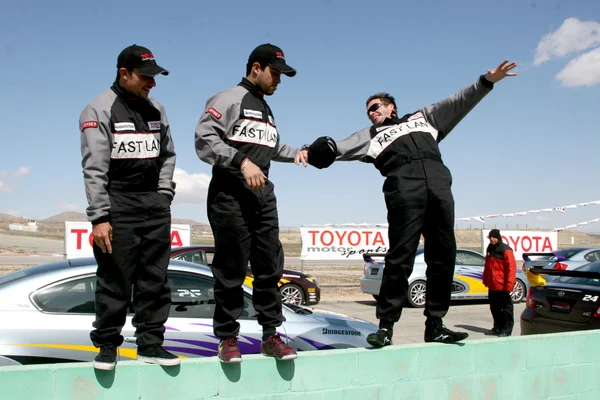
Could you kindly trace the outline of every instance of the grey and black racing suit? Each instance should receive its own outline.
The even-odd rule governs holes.
[[[108,221],[112,227],[112,253],[103,253],[94,242],[94,255],[98,263],[95,302],[96,318],[91,336],[92,342],[98,347],[107,344],[119,346],[122,342],[121,330],[125,322],[133,284],[134,295],[133,304],[135,315],[133,320],[139,348],[162,343],[164,338],[164,325],[170,310],[171,298],[166,275],[170,254],[170,232],[171,218],[170,205],[174,195],[173,175],[176,158],[168,121],[163,106],[153,99],[144,99],[129,95],[116,83],[88,104],[81,113],[80,120],[82,163],[86,194],[88,201],[87,215],[93,225]]]
[[[451,131],[494,86],[482,76],[474,84],[437,103],[401,117],[388,118],[382,125],[365,128],[338,142],[338,160],[357,160],[373,164],[385,178],[383,189],[387,211],[389,244],[376,312],[381,328],[391,328],[399,319],[408,296],[408,279],[412,272],[421,234],[425,239],[424,251],[427,268],[426,303],[424,312],[427,317],[427,324],[438,323],[446,314],[449,308],[456,253],[456,243],[454,233],[454,200],[451,190],[452,178],[450,172],[443,162],[438,145]]]
[[[244,306],[242,285],[250,262],[254,278],[253,285],[253,303],[258,315],[258,323],[263,326],[263,331],[273,334],[283,321],[281,300],[278,285],[283,269],[284,255],[279,236],[279,226],[276,200],[273,183],[267,179],[264,189],[254,190],[249,188],[240,170],[241,163],[247,158],[259,167],[268,178],[271,161],[293,162],[297,149],[281,144],[273,114],[264,97],[251,82],[244,78],[237,86],[213,96],[207,101],[205,110],[198,123],[195,134],[195,146],[198,157],[213,166],[207,199],[207,211],[215,242],[215,254],[212,265],[215,282],[214,294],[216,305],[213,326],[215,335],[223,340],[236,336],[239,331],[238,319],[242,314]]]

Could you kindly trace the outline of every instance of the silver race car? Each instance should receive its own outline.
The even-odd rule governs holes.
[[[91,344],[89,336],[95,316],[94,296],[96,285],[96,261],[92,258],[81,258],[40,265],[0,276],[0,365],[10,365],[89,361],[93,360],[99,350]],[[170,260],[168,278],[172,294],[172,303],[165,333],[164,347],[182,358],[216,356],[219,340],[213,335],[212,320],[215,305],[213,294],[214,279],[208,267],[182,261]],[[366,335],[377,330],[377,325],[341,314],[313,310],[302,306],[284,305],[283,310],[286,321],[277,331],[290,346],[298,351],[359,347],[366,346]],[[239,346],[242,354],[260,353],[262,329],[256,319],[256,313],[252,305],[252,289],[244,285],[244,308],[240,322]],[[126,340],[119,350],[121,360],[136,359],[136,345],[135,330],[131,322],[133,313],[131,309],[122,333]]]

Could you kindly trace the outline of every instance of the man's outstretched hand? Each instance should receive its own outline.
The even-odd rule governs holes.
[[[517,66],[517,62],[509,62],[508,60],[504,60],[502,63],[495,68],[491,70],[489,70],[485,77],[489,82],[495,83],[503,79],[508,76],[515,76],[518,74],[510,72],[512,70]]]

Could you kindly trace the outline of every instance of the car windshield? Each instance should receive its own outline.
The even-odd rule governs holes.
[[[554,283],[563,283],[584,285],[600,287],[600,279],[589,278],[577,277],[559,277],[552,282]],[[580,267],[575,269],[575,271],[582,271],[595,272],[600,273],[600,262],[594,262]]]
[[[576,254],[584,250],[583,248],[574,248],[570,249],[558,250],[554,252],[555,255],[559,255],[567,259],[569,259]]]
[[[0,285],[1,285],[27,277],[50,271],[66,268],[67,261],[61,261],[57,262],[39,265],[30,267],[10,273],[0,277]]]
[[[539,261],[548,261],[555,260],[557,256],[559,256],[563,257],[567,260],[569,259],[576,254],[585,249],[583,248],[568,248],[570,249],[557,250],[552,252],[552,254],[542,256],[538,256],[534,258],[534,260]]]

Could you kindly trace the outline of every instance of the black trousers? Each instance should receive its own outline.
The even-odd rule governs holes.
[[[171,223],[170,200],[166,195],[156,192],[110,192],[111,208],[111,224],[113,229],[112,254],[102,252],[98,246],[94,243],[94,255],[98,263],[97,276],[97,285],[95,297],[96,319],[93,325],[95,329],[91,333],[91,339],[96,347],[106,344],[122,345],[123,339],[121,331],[125,323],[128,307],[131,303],[133,285],[133,307],[135,314],[132,322],[136,329],[136,339],[139,347],[164,343],[164,324],[168,318],[171,302],[171,294],[167,281],[167,271],[170,255],[170,227]]]
[[[511,335],[514,325],[514,307],[510,292],[503,291],[489,290],[488,293],[491,313],[494,321],[493,328],[498,331]]]
[[[279,228],[276,197],[273,184],[268,180],[264,189],[255,191],[249,189],[236,177],[221,176],[213,174],[207,197],[208,216],[215,240],[215,253],[212,265],[212,269],[215,280],[214,294],[216,306],[214,315],[213,328],[215,336],[225,339],[238,335],[240,326],[237,321],[243,310],[244,302],[242,285],[245,279],[249,260],[254,278],[253,285],[253,304],[256,311],[258,323],[265,329],[274,329],[282,324],[284,320],[282,313],[282,303],[278,283],[282,275],[284,260],[283,248],[279,239]]]
[[[408,298],[408,279],[412,272],[421,234],[424,238],[424,255],[427,266],[426,273],[426,301],[424,314],[427,318],[427,325],[441,320],[449,309],[456,254],[456,242],[454,234],[454,201],[451,190],[451,177],[446,167],[442,163],[432,162],[430,176],[414,178],[416,174],[409,170],[405,175],[388,177],[384,185],[384,192],[388,215],[388,223],[389,249],[385,258],[385,265],[375,314],[380,321],[380,327],[390,328],[399,320]],[[423,167],[415,163],[414,168],[422,168],[416,171],[423,171]]]

